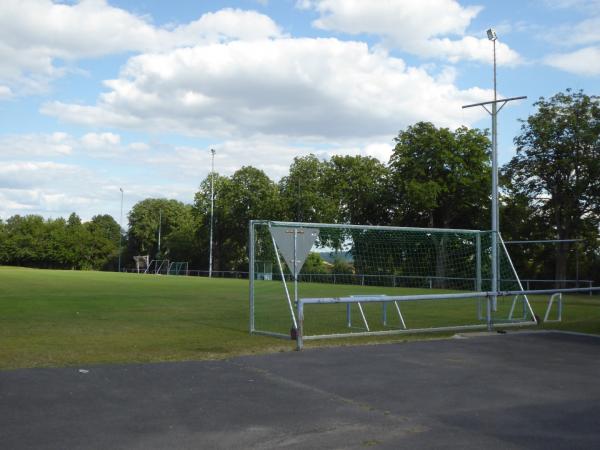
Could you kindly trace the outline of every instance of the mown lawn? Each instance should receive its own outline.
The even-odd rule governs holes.
[[[248,280],[238,280],[91,272],[61,271],[0,267],[0,369],[134,362],[210,359],[250,353],[294,350],[293,342],[248,334]],[[548,327],[600,334],[600,297],[570,296],[565,299],[562,323],[544,325]],[[443,324],[460,324],[464,317],[473,318],[473,305],[467,302],[462,305],[452,304],[450,310],[437,303],[402,306],[409,327]],[[257,303],[260,325],[286,332],[289,328],[280,284],[273,282],[257,289],[262,298]],[[307,330],[313,332],[341,329],[345,326],[344,310],[311,306],[306,312]],[[373,287],[304,285],[302,296],[374,293],[393,293]],[[309,345],[328,345],[343,343],[359,343],[419,338],[423,335],[401,336],[380,338],[356,338],[339,341],[310,341]],[[535,312],[542,317],[547,298],[533,300]],[[380,312],[374,305],[367,312],[370,321],[377,324]],[[391,308],[387,311],[391,322],[397,321]]]

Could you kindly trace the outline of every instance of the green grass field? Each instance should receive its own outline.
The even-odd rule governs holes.
[[[293,342],[248,334],[248,280],[237,280],[92,272],[58,271],[0,267],[0,369],[135,362],[211,359],[251,353],[293,350]],[[409,327],[454,324],[473,317],[473,303],[465,302],[445,307],[438,302],[402,306]],[[600,334],[600,297],[569,296],[564,299],[563,323],[545,325],[545,327]],[[258,325],[287,332],[289,327],[281,284],[268,282],[257,288],[261,298],[257,303]],[[345,323],[344,310],[338,306],[332,307],[310,306],[306,312],[306,332],[342,331]],[[375,293],[380,294],[392,293],[389,288],[307,284],[302,287],[302,296]],[[310,341],[309,345],[332,345],[423,338],[423,335],[403,335],[390,337],[353,338],[340,341]],[[547,298],[532,299],[536,314],[543,316]],[[381,311],[373,305],[366,311],[370,321],[376,323]],[[393,293],[418,291],[394,289]],[[389,316],[392,322],[393,312],[390,307]]]

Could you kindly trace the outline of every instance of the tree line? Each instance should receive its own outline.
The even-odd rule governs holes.
[[[324,160],[312,155],[295,158],[286,176],[277,182],[255,167],[244,166],[229,177],[214,173],[213,270],[247,271],[248,222],[252,219],[446,228],[490,229],[491,145],[487,131],[462,127],[454,131],[421,121],[398,133],[390,160],[386,164],[367,156],[336,155]],[[579,239],[579,242],[512,246],[509,250],[521,276],[527,278],[567,279],[576,277],[600,280],[598,229],[600,221],[600,101],[598,97],[568,90],[548,99],[542,98],[535,104],[537,111],[521,123],[521,132],[515,139],[516,154],[501,170],[501,232],[505,240]],[[37,267],[115,270],[119,255],[119,225],[109,215],[99,215],[84,223],[73,213],[68,219],[44,219],[39,216],[14,216],[0,223],[0,263]],[[188,262],[190,267],[202,270],[208,269],[211,192],[211,174],[202,183],[190,204],[171,199],[146,199],[137,203],[130,211],[128,229],[123,232],[122,266],[132,267],[134,255],[148,255],[152,258]],[[307,264],[318,271],[318,262]],[[158,248],[159,224],[162,243]]]

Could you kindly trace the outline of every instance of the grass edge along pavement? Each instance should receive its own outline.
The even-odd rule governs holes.
[[[229,358],[238,355],[294,350],[293,342],[248,334],[248,280],[128,274],[123,273],[63,271],[0,267],[0,369],[88,365],[114,363],[136,363]],[[545,328],[600,334],[600,301],[597,297],[567,296],[564,302],[563,323],[544,324]],[[449,336],[452,332],[430,335],[404,335],[312,341],[307,346],[324,346],[388,342]],[[536,315],[543,316],[548,297],[532,299]],[[349,292],[356,287],[339,285],[334,289]]]

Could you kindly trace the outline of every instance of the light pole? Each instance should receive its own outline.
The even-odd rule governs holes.
[[[209,278],[213,277],[212,276],[213,254],[213,228],[214,206],[214,162],[215,150],[211,148],[211,203],[210,222],[209,257]]]
[[[487,37],[493,44],[493,71],[494,99],[491,101],[462,106],[463,109],[478,106],[482,107],[492,116],[492,153],[491,157],[492,167],[491,206],[491,224],[492,228],[491,245],[491,287],[492,297],[491,306],[488,301],[488,328],[491,329],[491,307],[496,310],[498,286],[498,250],[499,226],[499,209],[498,186],[497,123],[497,115],[504,106],[510,101],[522,99],[526,99],[526,96],[515,97],[497,100],[497,93],[496,68],[496,45],[497,35],[494,29],[491,28],[487,30]],[[486,107],[491,104],[491,111]],[[501,103],[500,107],[497,106]]]
[[[119,189],[121,193],[121,200],[120,217],[119,228],[120,226],[119,233],[119,250],[118,267],[118,271],[121,272],[121,268],[122,248],[122,231],[123,209],[123,199],[124,193],[123,188],[120,187]]]
[[[157,252],[156,257],[157,260],[161,258],[161,252],[160,254],[161,248],[161,238],[162,218],[162,209],[159,209],[159,219],[158,238],[158,248]]]

